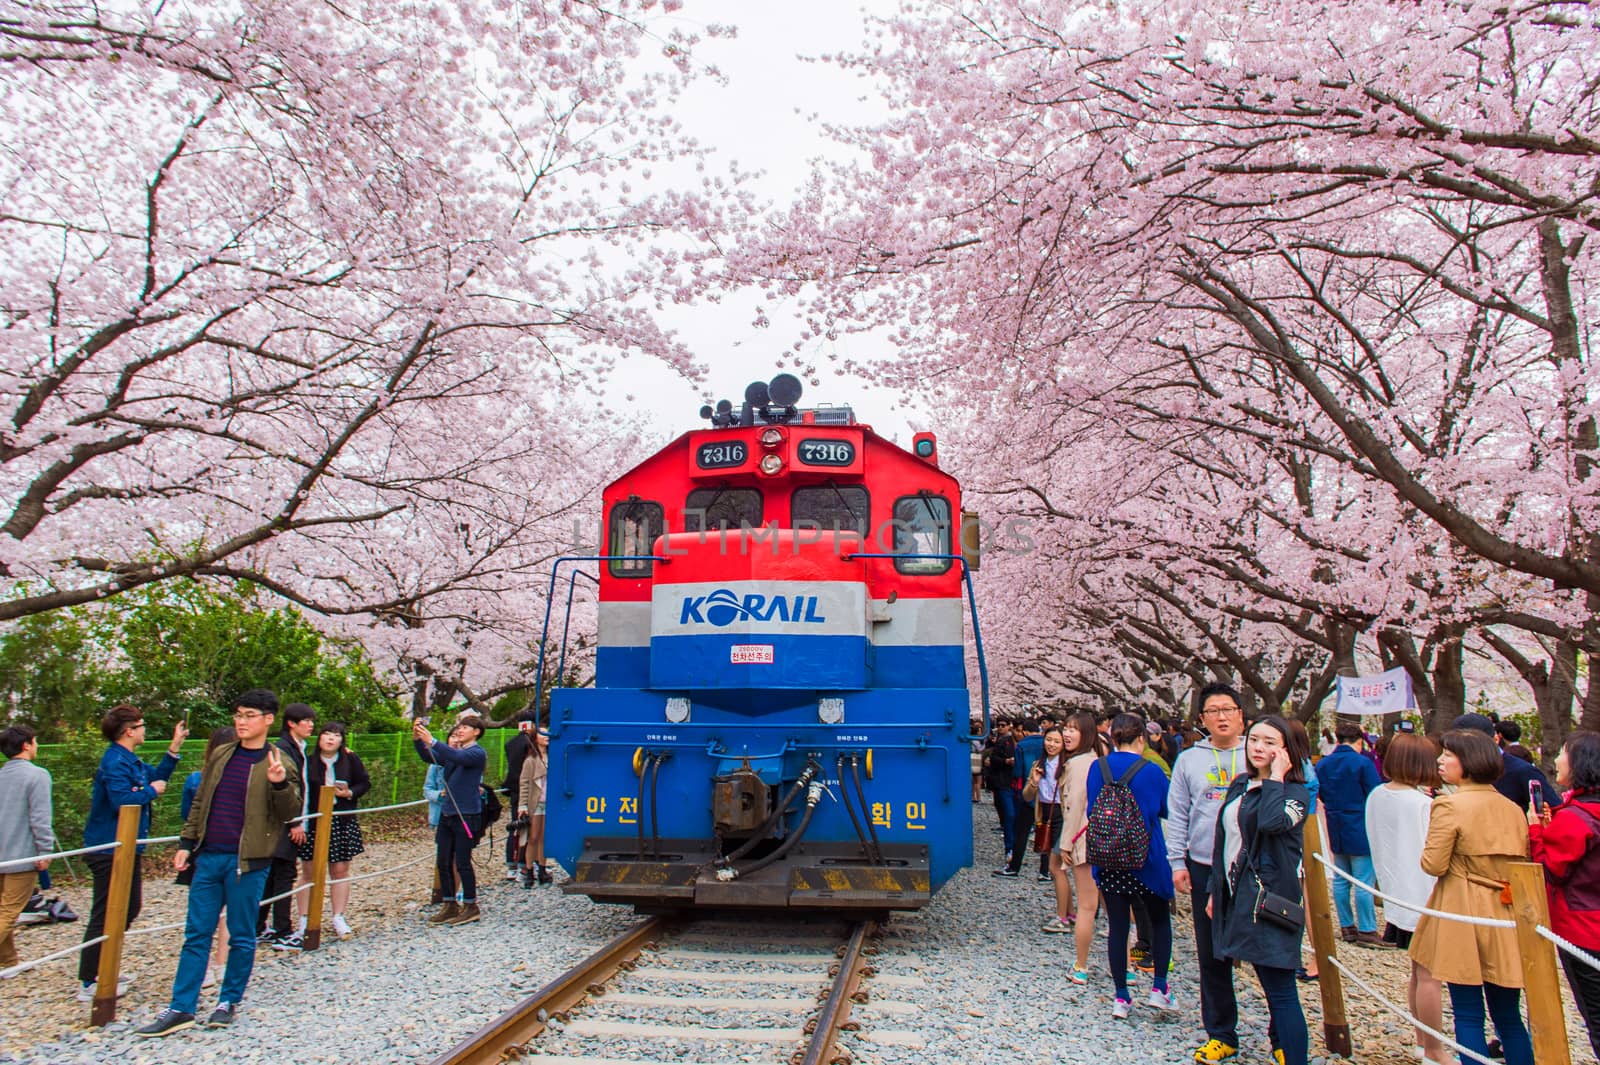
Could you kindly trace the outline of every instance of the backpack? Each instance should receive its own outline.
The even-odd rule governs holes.
[[[486,785],[480,785],[481,813],[480,826],[485,830],[501,818],[503,811],[503,805],[495,789]]]
[[[1149,828],[1129,783],[1147,762],[1141,758],[1118,778],[1112,779],[1108,757],[1096,760],[1102,776],[1102,785],[1088,818],[1086,829],[1086,850],[1088,863],[1102,870],[1121,871],[1137,871],[1147,863],[1150,841]]]

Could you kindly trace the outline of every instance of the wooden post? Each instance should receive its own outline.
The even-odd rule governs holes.
[[[307,907],[307,926],[303,940],[303,950],[313,951],[319,948],[323,905],[327,886],[328,862],[330,849],[335,789],[331,784],[325,784],[320,788],[317,811],[320,816],[316,820],[310,897]]]
[[[1571,1057],[1565,1022],[1555,945],[1537,933],[1536,927],[1549,925],[1544,869],[1537,863],[1518,861],[1509,865],[1513,913],[1524,978],[1528,1019],[1535,1060],[1541,1065],[1570,1065]]]
[[[131,888],[137,861],[137,842],[143,805],[125,805],[119,808],[116,837],[119,845],[113,853],[111,877],[106,904],[104,932],[107,940],[101,944],[95,997],[92,1004],[90,1022],[94,1026],[104,1026],[115,1020],[118,985]]]
[[[1313,855],[1326,857],[1318,817],[1313,813],[1305,819],[1303,827],[1303,848],[1308,926],[1318,967],[1318,985],[1322,1003],[1324,1043],[1329,1052],[1348,1058],[1352,1056],[1350,1029],[1346,1016],[1341,973],[1332,962],[1335,957],[1337,937],[1332,912],[1333,908],[1327,869]]]

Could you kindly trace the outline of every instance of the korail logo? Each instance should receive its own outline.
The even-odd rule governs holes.
[[[827,620],[818,613],[819,597],[802,595],[786,596],[769,596],[757,593],[746,594],[742,598],[729,589],[717,589],[703,596],[686,596],[682,603],[680,624],[707,623],[717,627],[725,627],[739,621],[769,622],[774,621],[821,624]]]

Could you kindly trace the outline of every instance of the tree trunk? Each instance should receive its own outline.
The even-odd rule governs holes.
[[[1432,668],[1433,705],[1431,731],[1436,728],[1442,731],[1451,727],[1454,721],[1465,712],[1465,685],[1463,673],[1463,630],[1452,627],[1453,631],[1439,643]]]
[[[1577,683],[1576,673],[1578,648],[1574,641],[1562,640],[1555,646],[1546,698],[1540,707],[1541,739],[1540,764],[1547,774],[1553,774],[1555,757],[1572,729],[1572,705]]]
[[[1584,696],[1580,724],[1581,729],[1592,731],[1600,731],[1600,679],[1597,679],[1597,660],[1600,656],[1591,654],[1586,656],[1588,678]]]

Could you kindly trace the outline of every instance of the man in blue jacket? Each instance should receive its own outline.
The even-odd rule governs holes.
[[[146,727],[142,711],[124,703],[111,708],[102,718],[101,731],[109,743],[92,782],[89,815],[84,828],[84,846],[89,847],[115,842],[120,806],[141,805],[139,837],[148,838],[152,803],[164,792],[178,761],[188,730],[181,720],[175,725],[167,753],[154,765],[141,762],[134,750],[145,741]],[[85,943],[103,936],[114,851],[106,850],[87,855],[85,861],[92,875],[92,902],[83,937]],[[101,944],[93,944],[79,952],[79,1002],[92,1002],[95,997]],[[142,863],[134,862],[125,924],[130,928],[142,908]]]
[[[421,720],[413,725],[414,746],[423,761],[443,767],[445,788],[436,833],[436,863],[443,897],[448,901],[428,920],[431,925],[459,925],[479,920],[480,915],[476,900],[476,883],[471,851],[481,827],[481,787],[488,756],[478,742],[485,727],[481,718],[471,714],[460,719],[451,731],[448,744],[436,741]],[[460,881],[461,904],[455,902],[457,877]]]
[[[1335,725],[1336,748],[1317,764],[1318,793],[1325,810],[1329,844],[1336,866],[1370,888],[1376,886],[1370,847],[1366,831],[1365,810],[1367,796],[1381,784],[1381,778],[1366,750],[1366,736],[1357,721],[1343,720]],[[1343,938],[1348,942],[1379,948],[1387,946],[1377,929],[1374,896],[1368,891],[1354,889],[1347,879],[1335,877],[1333,895]],[[1356,896],[1352,916],[1351,892]]]

